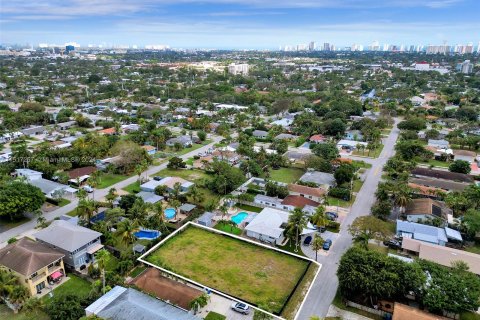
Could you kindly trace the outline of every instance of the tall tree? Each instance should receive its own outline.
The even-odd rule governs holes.
[[[298,253],[298,244],[300,237],[301,233],[303,230],[307,225],[307,219],[305,213],[299,208],[295,208],[291,214],[290,214],[286,230],[287,234],[291,240],[295,240],[295,247],[294,251]]]

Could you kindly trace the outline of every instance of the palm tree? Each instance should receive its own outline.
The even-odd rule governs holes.
[[[78,205],[77,210],[78,215],[86,220],[89,227],[91,224],[91,219],[96,210],[96,202],[93,200],[88,199],[84,199],[79,201]]]
[[[181,192],[181,188],[182,188],[180,183],[178,182],[176,182],[173,187],[173,189],[171,193],[173,199],[178,200],[179,196]]]
[[[105,294],[105,268],[107,263],[110,259],[110,254],[107,250],[103,249],[101,249],[95,254],[95,258],[97,262],[98,266],[102,271],[102,293]]]
[[[44,306],[45,305],[44,300],[41,299],[36,297],[32,297],[28,299],[27,299],[23,305],[22,308],[24,311],[35,316],[37,316],[39,312]]]
[[[17,284],[18,283],[18,279],[11,273],[5,270],[0,270],[0,294],[3,298],[7,298]]]
[[[181,205],[181,202],[176,199],[172,199],[174,200],[170,201],[170,205],[175,209],[175,214],[174,218],[176,218],[178,210],[178,209]]]
[[[312,248],[315,252],[315,261],[317,261],[318,250],[322,249],[324,242],[325,242],[323,238],[317,235],[315,235],[313,240],[312,243]]]
[[[189,306],[194,312],[195,315],[199,309],[205,307],[208,303],[210,301],[210,297],[206,294],[203,294],[197,298],[193,300],[189,303]]]
[[[117,192],[116,188],[113,187],[109,189],[108,193],[105,197],[105,198],[108,202],[111,208],[112,206],[113,208],[113,203],[114,201],[117,197]]]
[[[134,233],[138,231],[139,229],[138,225],[130,220],[131,219],[124,219],[119,225],[119,227],[117,231],[117,234],[119,234],[123,243],[127,245],[132,244],[135,239]]]
[[[223,218],[226,216],[228,209],[228,207],[226,206],[224,202],[223,203],[219,208],[219,210],[222,214],[222,220],[226,220]]]
[[[198,204],[199,203],[202,201],[203,201],[203,196],[200,192],[197,186],[195,185],[191,187],[188,193],[191,198],[193,201],[194,202]]]
[[[411,188],[407,187],[409,186],[405,184],[399,184],[392,192],[393,200],[395,205],[400,208],[400,212],[403,212],[405,208],[412,199],[411,194]]]
[[[13,288],[8,297],[9,302],[13,304],[15,308],[14,312],[17,313],[23,303],[29,298],[29,293],[27,288],[20,284],[16,284]]]
[[[96,171],[91,174],[91,175],[87,180],[88,185],[92,187],[92,198],[94,201],[95,197],[95,188],[97,188],[100,182],[100,171]]]
[[[311,222],[318,227],[326,227],[328,222],[328,220],[325,213],[325,207],[321,205],[319,206],[318,206],[314,214],[313,214],[311,218]]]
[[[289,217],[288,225],[287,226],[288,234],[291,240],[294,236],[295,238],[295,247],[294,251],[298,253],[298,245],[300,233],[307,225],[307,219],[305,213],[299,208],[295,208]]]

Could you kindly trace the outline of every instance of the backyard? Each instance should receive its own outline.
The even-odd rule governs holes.
[[[289,167],[291,168],[281,168],[277,170],[271,170],[269,171],[270,175],[270,179],[276,181],[286,183],[293,183],[297,181],[304,173],[304,170],[297,168],[293,168]]]
[[[68,274],[69,280],[57,287],[53,291],[53,296],[62,296],[66,295],[71,294],[77,295],[78,297],[83,298],[87,297],[91,290],[91,284],[87,281],[72,274]],[[46,301],[50,299],[49,295],[45,295],[42,299]]]
[[[213,227],[218,230],[219,230],[236,235],[240,235],[242,234],[242,230],[239,228],[231,224],[224,221],[220,221]]]
[[[287,301],[309,266],[310,262],[237,239],[190,226],[169,240],[148,256],[146,260],[158,266],[230,295],[259,306],[269,306],[270,310],[277,314],[281,312]]]

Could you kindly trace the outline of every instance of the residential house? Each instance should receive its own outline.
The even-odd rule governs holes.
[[[114,288],[99,298],[85,309],[86,317],[95,316],[105,319],[116,320],[147,319],[164,320],[176,319],[177,320],[199,320],[201,319],[189,313],[188,311],[172,305],[143,293],[132,288],[127,288],[120,286],[115,286]]]
[[[345,139],[348,140],[359,141],[363,141],[364,138],[363,135],[360,130],[347,130],[345,134]]]
[[[285,241],[284,231],[289,218],[289,212],[268,207],[263,209],[260,213],[255,216],[245,228],[246,234],[249,237],[268,243],[280,245]]]
[[[109,166],[116,166],[118,162],[122,160],[121,156],[113,156],[115,157],[110,157],[103,159],[97,159],[95,162],[96,167],[100,170],[104,171],[105,169],[106,171]]]
[[[297,136],[292,134],[286,133],[282,133],[278,135],[273,139],[278,140],[295,140],[299,137]]]
[[[165,198],[162,196],[156,195],[155,193],[142,191],[136,194],[136,196],[140,198],[146,203],[154,204],[163,200]]]
[[[441,140],[429,139],[428,142],[428,146],[431,147],[439,149],[449,149],[449,142],[446,140]]]
[[[357,149],[358,145],[362,145],[366,148],[368,144],[369,143],[359,141],[343,139],[338,142],[337,143],[337,148],[340,149],[346,149],[353,150]]]
[[[64,122],[56,124],[56,128],[59,130],[67,130],[76,125],[76,121],[66,121],[68,122]]]
[[[474,163],[477,155],[476,152],[472,151],[464,150],[453,150],[453,156],[454,160],[461,160],[466,161],[470,163]]]
[[[101,130],[100,130],[97,132],[101,135],[112,135],[116,134],[116,129],[112,127],[113,128],[108,128]]]
[[[215,213],[211,212],[206,212],[200,216],[197,221],[198,224],[208,227],[213,227],[214,221],[213,219],[215,215]]]
[[[336,182],[336,181],[333,174],[323,172],[315,171],[307,171],[305,174],[300,177],[299,181],[309,183],[313,183],[315,184],[319,187],[324,189],[328,191],[331,187],[335,186]]]
[[[60,280],[65,274],[63,260],[64,254],[56,250],[52,249],[48,246],[39,242],[34,241],[25,237],[0,249],[0,267],[13,273],[19,278],[22,285],[26,286],[31,296],[33,296],[40,292],[51,283]]]
[[[240,159],[240,155],[235,152],[230,151],[226,151],[216,150],[212,153],[212,158],[219,159],[217,160],[225,161],[232,165],[234,165],[238,163]]]
[[[60,198],[67,192],[74,192],[77,191],[71,188],[66,185],[62,184],[49,180],[43,178],[42,173],[34,170],[28,169],[15,169],[17,177],[24,177],[27,183],[36,187],[38,187],[47,198],[54,199]]]
[[[420,259],[424,259],[447,267],[452,267],[452,263],[456,261],[464,261],[469,267],[469,271],[474,273],[480,276],[480,255],[473,253],[444,246],[440,246],[409,238],[405,238],[402,242],[402,249],[410,253],[413,253],[418,255]]]
[[[447,227],[441,228],[436,227],[412,222],[397,220],[396,228],[396,232],[397,236],[410,239],[414,239],[442,246],[445,246],[449,239],[455,241],[462,241],[462,237],[458,231],[451,229]]]
[[[266,139],[268,135],[268,132],[267,131],[259,130],[254,130],[252,133],[253,137],[257,138],[258,139]]]
[[[444,225],[448,220],[448,215],[453,212],[442,202],[430,199],[431,198],[420,198],[411,200],[407,205],[405,209],[404,215],[406,216],[407,221],[420,223],[431,220],[438,219],[442,220]]]
[[[144,149],[147,153],[149,155],[154,156],[157,151],[156,147],[148,145],[144,145],[143,147],[142,145],[142,149]]]
[[[254,203],[258,204],[262,206],[265,206],[277,208],[282,208],[281,201],[282,203],[282,199],[277,198],[279,197],[274,197],[268,196],[261,194],[256,194],[254,198]]]
[[[270,123],[273,127],[273,125],[277,125],[282,127],[285,129],[289,130],[293,122],[293,118],[283,118],[278,120],[277,120]]]
[[[21,130],[22,134],[26,136],[33,136],[43,134],[47,134],[47,130],[45,126],[31,126],[31,127]]]
[[[97,168],[94,166],[86,166],[88,167],[83,167],[74,169],[67,172],[69,179],[68,181],[70,185],[79,186],[87,180],[93,172],[97,171]]]
[[[326,138],[326,137],[320,134],[318,134],[311,136],[309,139],[310,143],[314,143],[316,144],[325,142]]]
[[[175,146],[176,143],[180,144],[183,148],[190,147],[193,143],[193,141],[191,137],[187,135],[184,135],[180,136],[173,138],[167,140],[166,143],[167,146],[171,147]]]
[[[421,178],[410,177],[408,182],[415,185],[432,189],[432,188],[446,193],[456,191],[462,191],[470,185],[467,183],[453,181],[434,178],[424,177],[426,178],[420,177]],[[430,195],[435,195],[434,193]]]
[[[197,206],[192,204],[186,203],[184,204],[182,204],[179,208],[180,213],[187,215],[191,214],[196,207]]]
[[[411,172],[411,177],[409,178],[409,182],[430,187],[435,187],[440,188],[446,191],[461,191],[474,182],[474,180],[472,176],[466,174],[451,172],[443,170],[437,170],[425,168],[414,168]]]
[[[149,192],[154,192],[155,188],[158,186],[163,185],[167,187],[167,192],[171,192],[175,189],[175,184],[180,184],[180,191],[182,192],[186,192],[195,184],[191,182],[179,177],[166,177],[158,181],[154,180],[151,180],[139,186],[142,191]]]
[[[317,208],[320,204],[320,203],[299,195],[289,195],[283,199],[281,203],[282,207],[282,209],[290,211],[292,211],[296,208],[300,208],[302,209],[306,206],[313,207]]]
[[[34,234],[34,236],[39,242],[43,243],[65,255],[64,260],[65,265],[73,269],[81,270],[94,261],[94,254],[103,247],[100,238],[102,234],[98,232],[75,224],[69,221],[59,220],[54,220],[48,227]]]
[[[289,194],[292,195],[297,196],[301,196],[319,203],[323,202],[323,198],[326,194],[326,190],[321,188],[314,188],[306,186],[295,184],[289,184],[288,186]]]
[[[312,155],[311,152],[302,152],[294,150],[290,150],[286,152],[285,153],[284,155],[289,161],[294,162],[302,162]]]

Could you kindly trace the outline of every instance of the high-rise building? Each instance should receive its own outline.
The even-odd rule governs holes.
[[[460,72],[465,74],[469,74],[472,73],[473,69],[473,64],[469,61],[471,60],[466,60],[462,63],[458,63],[456,67],[456,70]]]
[[[249,65],[247,64],[237,64],[233,63],[228,66],[228,71],[230,74],[237,75],[237,74],[248,75],[249,69]]]
[[[67,54],[71,52],[75,51],[75,47],[72,45],[66,45],[65,47],[65,51]]]
[[[450,53],[450,46],[445,43],[442,45],[428,45],[426,51],[427,54],[445,54]]]
[[[330,44],[328,43],[324,43],[323,46],[323,50],[326,51],[330,51],[331,49]]]
[[[376,41],[373,41],[370,47],[370,50],[373,51],[378,51],[380,50],[380,46],[379,41],[375,40]]]
[[[314,41],[311,41],[309,44],[309,48],[308,46],[309,51],[314,51],[316,49],[316,45]]]

